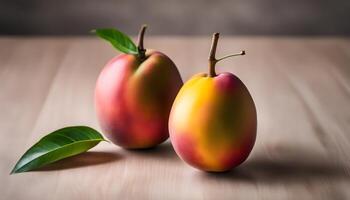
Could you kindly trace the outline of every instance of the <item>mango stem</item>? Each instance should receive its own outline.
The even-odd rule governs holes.
[[[219,33],[214,33],[212,38],[212,42],[209,55],[209,77],[215,77],[216,75],[215,68],[215,64],[216,66],[217,61],[215,57],[217,46],[218,41],[219,37]]]
[[[217,59],[217,62],[227,58],[236,56],[245,55],[245,50],[244,50],[239,53],[227,55],[219,59]]]
[[[138,39],[138,48],[139,56],[142,61],[144,60],[146,56],[145,55],[146,49],[145,49],[143,44],[144,36],[147,26],[147,25],[144,24],[144,26],[143,24],[139,32]]]
[[[209,77],[215,77],[216,75],[215,67],[216,63],[227,58],[236,56],[245,55],[245,51],[244,50],[239,53],[233,54],[228,55],[223,57],[219,59],[216,59],[215,55],[216,53],[217,45],[219,37],[219,33],[214,33],[212,39],[212,43],[209,56]]]

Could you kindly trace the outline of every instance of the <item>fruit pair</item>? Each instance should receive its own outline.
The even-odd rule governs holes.
[[[255,142],[257,121],[254,103],[246,87],[239,78],[230,73],[215,74],[215,64],[219,61],[228,57],[245,54],[243,53],[226,56],[220,59],[215,59],[215,54],[219,33],[214,34],[209,61],[209,74],[204,73],[196,75],[183,85],[180,75],[174,63],[165,55],[156,51],[145,50],[143,46],[143,38],[146,27],[144,25],[139,33],[138,48],[128,36],[116,30],[110,29],[99,29],[95,31],[97,35],[111,42],[114,47],[125,53],[112,59],[103,69],[97,81],[95,93],[95,101],[98,118],[105,135],[114,143],[124,148],[149,148],[161,143],[167,139],[169,134],[176,153],[187,163],[199,169],[207,171],[226,171],[242,163],[248,156]]]

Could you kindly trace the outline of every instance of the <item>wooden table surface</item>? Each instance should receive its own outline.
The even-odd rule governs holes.
[[[68,125],[88,125],[100,130],[96,118],[93,105],[93,97],[94,85],[99,72],[107,61],[117,54],[108,44],[97,39],[88,37],[56,38],[0,38],[0,160],[0,199],[201,199],[350,199],[350,38],[299,38],[237,37],[233,38],[222,36],[219,42],[218,56],[244,49],[248,51],[246,56],[223,61],[217,67],[217,71],[229,71],[240,77],[250,91],[257,106],[258,118],[257,140],[251,155],[245,163],[228,173],[218,174],[205,173],[189,167],[177,157],[168,141],[157,148],[143,151],[127,151],[108,143],[102,143],[87,153],[64,160],[38,171],[12,175],[9,174],[15,163],[24,152],[41,137],[51,131]],[[188,80],[194,73],[207,71],[207,58],[211,39],[210,37],[149,37],[146,41],[146,47],[160,50],[169,55],[177,65],[184,80]]]

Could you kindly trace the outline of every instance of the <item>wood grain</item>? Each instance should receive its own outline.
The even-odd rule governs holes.
[[[246,56],[221,62],[217,67],[217,71],[229,71],[239,76],[249,89],[256,103],[258,114],[258,135],[255,147],[250,157],[244,164],[228,173],[216,174],[201,172],[188,166],[177,157],[168,141],[157,148],[143,151],[127,151],[107,143],[102,143],[87,153],[64,160],[37,171],[13,175],[8,175],[12,168],[24,151],[45,134],[63,126],[85,124],[99,129],[93,108],[93,93],[95,81],[103,65],[117,53],[105,43],[93,38],[15,38],[0,38],[0,142],[0,189],[1,199],[256,199],[350,199],[350,193],[350,94],[350,38],[276,38],[256,37],[224,38],[219,41],[218,55],[223,55],[244,49],[248,51]],[[155,37],[146,39],[146,47],[163,51],[171,57],[177,65],[184,80],[189,79],[193,74],[207,70],[207,58],[211,38],[203,37]]]

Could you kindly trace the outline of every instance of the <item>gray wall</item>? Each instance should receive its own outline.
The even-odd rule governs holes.
[[[98,27],[116,27],[130,34],[135,34],[143,23],[149,24],[149,34],[157,34],[206,35],[216,31],[227,34],[270,35],[350,35],[350,0],[219,0],[179,0],[175,1],[167,0],[0,0],[0,34],[12,34],[49,35],[64,34],[73,35],[88,34],[89,30]]]

